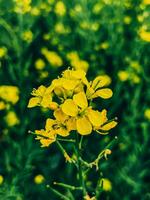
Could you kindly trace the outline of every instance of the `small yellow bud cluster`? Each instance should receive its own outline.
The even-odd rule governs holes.
[[[97,77],[92,81],[89,82],[86,77],[86,73],[82,70],[74,70],[66,69],[59,78],[53,80],[50,86],[46,87],[42,85],[38,89],[34,89],[31,94],[34,96],[29,101],[28,107],[31,108],[36,106],[40,106],[44,108],[50,109],[54,111],[53,113],[54,119],[48,118],[46,121],[45,129],[40,130],[36,130],[35,133],[37,135],[36,139],[40,141],[43,147],[49,146],[51,143],[55,142],[58,135],[64,137],[69,136],[71,132],[76,130],[79,134],[83,135],[87,135],[92,133],[93,130],[101,134],[108,134],[109,130],[115,127],[118,123],[114,120],[108,120],[107,116],[107,112],[104,108],[102,111],[94,110],[90,104],[93,99],[100,97],[104,99],[109,99],[112,95],[112,90],[107,87],[110,82],[110,78],[105,75],[103,76],[101,75]],[[112,153],[107,150],[106,154]]]

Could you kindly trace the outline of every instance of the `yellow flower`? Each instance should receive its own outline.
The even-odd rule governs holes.
[[[150,42],[150,32],[143,30],[142,29],[139,33],[140,38],[146,42]]]
[[[144,113],[144,117],[149,120],[150,120],[150,108],[147,108]]]
[[[109,48],[109,43],[107,42],[103,42],[100,46],[101,49],[105,49],[104,50]]]
[[[14,10],[16,13],[24,14],[30,12],[31,8],[31,4],[30,6],[31,2],[31,0],[14,0],[15,4],[16,2]]]
[[[7,48],[5,47],[0,47],[0,58],[2,58],[6,56],[7,52]]]
[[[103,178],[102,181],[102,186],[103,190],[107,192],[112,190],[112,184],[109,179]]]
[[[9,127],[12,127],[20,123],[20,122],[15,112],[13,111],[12,111],[8,112],[8,113],[5,117],[5,121]]]
[[[52,97],[50,93],[48,91],[47,93],[47,88],[45,86],[41,85],[38,89],[33,89],[32,93],[31,94],[35,97],[33,97],[29,100],[28,107],[31,108],[37,106],[41,106],[45,108],[49,108],[50,106],[51,101],[52,103]]]
[[[40,184],[44,182],[45,180],[44,176],[40,174],[39,174],[34,177],[34,181],[36,184]]]
[[[119,71],[118,74],[119,79],[124,82],[125,81],[127,81],[129,77],[129,73],[126,71]]]
[[[2,101],[0,101],[0,110],[4,110],[6,108],[6,104]]]
[[[95,197],[91,197],[87,194],[88,195],[84,196],[84,200],[96,200],[96,198]]]
[[[132,75],[131,73],[131,82],[132,82],[136,84],[140,83],[140,77],[133,73]]]
[[[50,51],[46,48],[43,48],[41,51],[42,53],[48,61],[53,67],[61,67],[63,63],[63,61],[59,55],[55,52],[54,51]]]
[[[73,51],[67,54],[67,57],[70,62],[72,67],[76,70],[82,70],[86,72],[88,70],[89,66],[88,62],[84,60],[81,60],[77,52],[75,51]]]
[[[125,16],[124,19],[124,23],[126,24],[130,24],[132,20],[133,19],[129,16]]]
[[[115,127],[117,124],[116,120],[108,120],[107,116],[107,112],[106,109],[103,109],[100,113],[100,117],[98,117],[102,120],[100,120],[100,124],[97,126],[95,126],[95,128],[96,132],[97,132],[104,135],[107,134],[108,134],[109,130]]]
[[[150,5],[150,0],[143,0],[143,4],[146,5]]]
[[[99,111],[92,108],[89,104],[92,99],[97,97],[101,97],[105,99],[112,97],[112,91],[108,88],[104,88],[110,84],[111,80],[109,76],[105,75],[101,75],[95,78],[93,81],[89,82],[86,77],[86,73],[82,70],[73,70],[67,69],[62,73],[61,77],[54,79],[49,87],[40,86],[37,90],[35,88],[32,93],[33,97],[29,101],[28,107],[33,107],[37,105],[48,108],[53,110],[54,119],[47,119],[45,127],[45,130],[36,130],[35,132],[37,135],[36,139],[40,140],[43,147],[48,146],[56,140],[57,135],[64,137],[68,136],[72,130],[76,130],[79,134],[84,135],[91,134],[93,130],[101,134],[107,134],[110,129],[114,128],[117,124],[116,120],[108,120],[106,110]],[[54,98],[58,103],[52,101]],[[70,56],[76,56],[75,54]]]
[[[106,99],[110,98],[110,96],[111,98],[113,94],[111,89],[107,88],[102,88],[107,86],[109,85],[111,80],[110,80],[109,76],[105,75],[101,75],[97,77],[96,77],[91,83],[88,87],[86,93],[86,94],[89,100],[90,99],[91,99],[99,97]]]
[[[62,16],[64,16],[66,13],[66,7],[64,3],[62,2],[64,1],[58,1],[55,6],[54,11],[57,15]]]
[[[41,13],[39,8],[37,7],[33,7],[31,10],[31,14],[34,16],[39,16],[40,14]]]
[[[1,174],[0,177],[0,184],[1,186],[4,180],[3,176]]]
[[[139,63],[140,62],[135,61],[131,61],[130,64],[131,68],[132,68],[138,73],[142,72],[141,71],[141,67]]]
[[[41,70],[44,69],[45,65],[45,61],[44,63],[43,59],[39,59],[38,60],[37,59],[35,63],[35,67],[37,70]]]
[[[33,34],[31,30],[26,30],[28,31],[23,32],[22,37],[23,40],[28,43],[31,43],[33,39]]]
[[[16,104],[18,102],[19,98],[19,91],[18,87],[15,86],[11,86],[3,85],[1,86],[0,87],[0,98],[7,102],[11,102],[9,103]]]
[[[88,102],[86,96],[84,92],[82,92],[75,94],[73,97],[73,99],[67,99],[61,106],[63,112],[67,115],[71,117],[75,117],[76,123],[76,128],[79,134],[80,133],[82,135],[86,135],[91,134],[92,130],[93,129],[97,130],[98,133],[103,134],[107,134],[109,130],[116,126],[118,124],[114,120],[110,122],[108,120],[106,116],[107,113],[105,109],[101,112],[94,110],[90,107],[88,107]]]

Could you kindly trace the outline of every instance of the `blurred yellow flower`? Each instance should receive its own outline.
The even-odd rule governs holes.
[[[145,30],[140,30],[139,33],[140,38],[146,42],[150,42],[150,32],[149,32]]]
[[[64,1],[60,1],[56,2],[56,4],[54,10],[55,13],[60,16],[64,16],[66,13],[66,7],[64,3],[62,2]]]
[[[35,63],[35,67],[37,70],[41,70],[45,68],[45,63],[43,59],[39,58],[40,59],[37,59]]]
[[[36,175],[34,178],[34,182],[37,184],[42,184],[45,180],[44,176],[40,174]]]
[[[58,22],[55,26],[54,28],[56,33],[62,34],[66,34],[70,32],[70,31],[69,27],[65,27],[63,23]]]
[[[80,58],[77,52],[75,51],[71,51],[73,52],[69,52],[67,55],[68,60],[69,60],[72,67],[77,70],[82,70],[86,72],[87,71],[89,67],[89,63],[87,61],[80,59]]]
[[[0,58],[2,58],[6,56],[7,52],[7,48],[5,47],[0,47]]]
[[[19,98],[19,88],[15,86],[11,86],[4,85],[0,86],[0,98],[7,102],[9,102],[13,104],[16,104],[18,102]]]
[[[128,80],[129,76],[129,73],[126,71],[122,71],[124,70],[118,72],[118,77],[122,82],[123,80],[123,82]]]
[[[28,43],[31,43],[33,39],[33,34],[31,30],[26,30],[28,31],[23,32],[22,37],[22,39]]]
[[[1,174],[0,177],[0,184],[1,186],[4,180],[3,176]]]
[[[135,69],[136,72],[139,73],[141,72],[141,66],[138,61],[130,61],[130,63],[129,63],[132,68]]]
[[[9,127],[15,126],[16,125],[20,123],[20,122],[15,112],[14,111],[10,111],[10,113],[9,111],[5,117],[5,121]]]
[[[31,15],[35,16],[39,16],[41,13],[40,9],[37,7],[32,7],[31,11]]]
[[[92,10],[94,14],[100,14],[101,9],[102,11],[103,6],[100,2],[98,3],[96,3],[93,8]]]
[[[124,19],[124,23],[126,24],[130,24],[132,20],[133,19],[129,16],[125,16]]]
[[[134,74],[129,75],[131,76],[131,82],[135,83],[136,84],[140,83],[141,80],[139,76],[133,73]]]
[[[33,0],[14,0],[15,5],[14,10],[16,13],[24,14],[30,12],[31,8],[31,1]]]
[[[104,42],[100,44],[100,48],[103,49],[108,49],[109,47],[109,43],[108,42]]]
[[[149,120],[150,120],[150,108],[147,108],[144,112],[144,117]]]
[[[103,178],[102,181],[102,186],[103,190],[107,192],[112,190],[112,184],[109,179]]]
[[[50,51],[46,48],[42,48],[41,52],[52,66],[55,67],[61,67],[63,65],[63,61],[61,57],[55,52],[54,51]]]
[[[0,101],[0,110],[4,110],[6,108],[6,104],[2,101]]]
[[[143,4],[146,5],[150,5],[150,0],[143,0]]]

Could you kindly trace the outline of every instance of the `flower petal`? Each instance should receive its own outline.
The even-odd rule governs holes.
[[[91,110],[93,109],[88,109],[87,112],[87,114],[86,114],[88,118],[94,127],[95,126],[100,126],[101,122],[101,113],[99,111]]]
[[[78,112],[78,108],[76,104],[74,103],[72,99],[67,99],[62,105],[62,110],[66,115],[73,116],[73,117],[77,116]]]
[[[79,133],[82,135],[87,135],[91,133],[92,131],[92,126],[90,122],[86,116],[81,117],[83,118],[78,118],[76,123],[77,127],[78,134]]]
[[[38,97],[34,97],[30,99],[27,107],[30,108],[34,107],[38,105],[39,105],[40,101],[40,98]]]
[[[83,92],[79,92],[81,93],[76,94],[73,96],[73,100],[75,103],[77,105],[81,108],[85,109],[88,105],[87,99],[85,93]]]
[[[62,111],[60,108],[56,110],[55,109],[54,114],[55,118],[59,121],[63,123],[67,118],[68,116],[63,112]]]
[[[112,90],[108,88],[104,88],[104,89],[97,90],[92,97],[93,98],[100,97],[106,99],[110,98],[110,96],[111,98],[113,94]]]
[[[116,121],[113,121],[109,122],[100,128],[100,129],[104,131],[108,131],[113,128],[117,125],[117,122]]]
[[[102,87],[107,86],[111,83],[111,80],[109,76],[105,75],[99,75],[101,76],[97,76],[93,81],[92,83],[92,87],[94,90],[98,90],[97,89]]]

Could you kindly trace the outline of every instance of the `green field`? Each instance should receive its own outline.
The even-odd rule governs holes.
[[[0,200],[82,200],[150,200],[150,195],[150,133],[150,8],[150,0],[16,0],[0,0]],[[55,129],[53,141],[48,139],[47,132],[38,132],[37,130],[44,129],[46,120],[56,115],[57,108],[63,109],[62,120],[57,120],[57,124],[52,124],[50,128]],[[58,121],[66,125],[65,116],[67,120],[74,120],[76,127],[71,126],[69,134],[65,132],[60,133],[61,129],[56,133],[58,129]],[[53,86],[54,80],[58,81],[58,85],[53,88],[44,101],[45,91]],[[108,120],[103,119],[103,123],[98,130],[97,126],[100,122],[97,117],[106,118],[104,108],[108,113]],[[97,93],[94,89],[94,94],[90,91],[95,87],[101,90]],[[69,103],[65,103],[67,99],[71,99]],[[74,87],[80,82],[79,88]],[[100,110],[94,112],[89,109]],[[86,82],[85,76],[90,82]],[[66,70],[66,74],[61,74]]]

